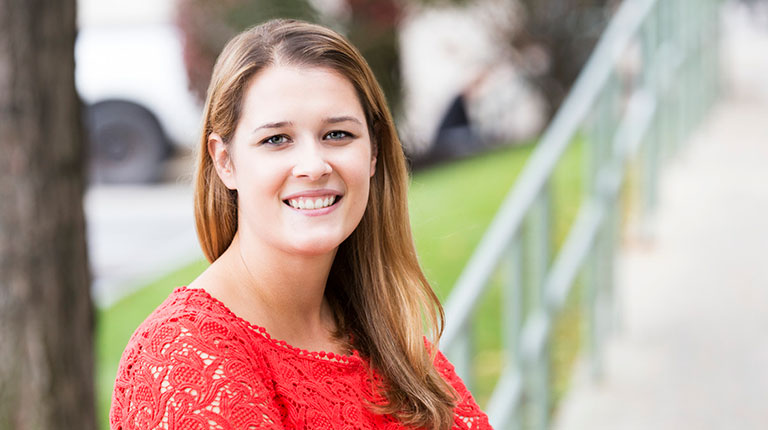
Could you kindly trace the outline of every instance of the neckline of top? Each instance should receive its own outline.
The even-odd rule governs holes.
[[[340,364],[360,364],[362,360],[357,350],[353,348],[351,355],[339,354],[331,352],[321,351],[311,351],[296,347],[283,340],[273,338],[264,327],[254,324],[237,315],[225,304],[205,290],[200,288],[190,288],[186,286],[182,286],[174,289],[174,294],[186,292],[190,294],[196,294],[201,296],[206,300],[213,303],[220,308],[230,317],[254,331],[274,347],[289,351],[301,357],[316,359],[327,363]]]

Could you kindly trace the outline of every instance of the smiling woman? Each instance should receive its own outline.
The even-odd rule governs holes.
[[[114,390],[110,421],[113,429],[182,428],[376,428],[489,429],[487,419],[437,347],[443,324],[442,308],[419,267],[409,226],[406,195],[407,175],[403,153],[381,91],[364,59],[343,37],[323,27],[296,21],[274,20],[241,33],[227,45],[217,61],[207,99],[197,165],[195,204],[199,240],[211,266],[188,286],[179,288],[137,329],[123,354]]]

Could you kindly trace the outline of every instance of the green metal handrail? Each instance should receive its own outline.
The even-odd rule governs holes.
[[[549,358],[553,322],[580,273],[584,293],[587,348],[594,376],[600,375],[600,350],[612,320],[616,319],[614,265],[620,225],[619,198],[631,163],[639,174],[639,218],[647,220],[655,207],[659,172],[664,160],[677,151],[689,132],[702,120],[717,96],[718,0],[625,0],[616,12],[571,91],[554,118],[453,289],[445,307],[447,318],[442,345],[466,383],[472,387],[472,321],[479,299],[489,288],[492,275],[501,272],[504,293],[502,334],[508,360],[486,407],[494,428],[548,428],[551,403],[549,396]],[[555,254],[551,249],[551,184],[556,164],[578,136],[585,142],[586,184],[579,212],[560,249]],[[533,304],[523,305],[523,292],[533,292]]]

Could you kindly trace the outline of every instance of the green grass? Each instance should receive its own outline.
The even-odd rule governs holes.
[[[521,170],[532,150],[532,145],[501,149],[477,157],[419,172],[412,178],[409,197],[411,222],[416,246],[424,271],[441,300],[445,299],[468,259],[474,251],[485,231]]]
[[[531,153],[534,145],[500,149],[469,159],[419,172],[412,177],[410,192],[410,212],[416,246],[426,274],[441,300],[445,299]],[[134,329],[175,287],[189,283],[208,265],[204,262],[197,262],[173,272],[143,288],[108,309],[99,312],[96,338],[98,383],[97,390],[101,422],[106,426],[112,387],[120,355]],[[474,340],[478,351],[475,361],[473,389],[480,405],[485,403],[504,362],[500,341],[500,288],[495,280],[476,313]],[[581,144],[572,146],[558,166],[552,182],[554,215],[553,223],[555,248],[559,246],[576,213],[581,196]],[[566,385],[572,363],[578,349],[578,303],[570,299],[568,307],[557,323],[555,347],[553,351],[553,392],[556,400]]]

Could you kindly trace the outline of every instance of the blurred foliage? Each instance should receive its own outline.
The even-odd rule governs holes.
[[[229,39],[246,28],[274,18],[292,18],[321,24],[335,29],[346,35],[368,61],[384,91],[392,110],[398,112],[400,104],[401,92],[396,29],[402,14],[401,3],[396,0],[344,0],[345,11],[332,16],[318,11],[306,0],[177,0],[177,24],[181,31],[184,42],[184,59],[190,88],[200,101],[204,100],[215,60]]]
[[[350,16],[346,23],[347,31],[346,35],[349,39],[358,49],[368,62],[384,92],[391,110],[396,118],[400,112],[401,106],[402,91],[397,29],[403,14],[403,10],[400,3],[396,0],[345,0],[350,12]]]
[[[512,47],[523,54],[543,50],[548,55],[548,67],[528,76],[529,80],[540,89],[548,102],[549,118],[554,115],[581,71],[609,20],[616,0],[518,0],[522,8],[523,19],[522,26],[512,31],[511,38]]]
[[[528,82],[538,88],[548,103],[548,117],[552,117],[557,110],[581,71],[612,15],[621,0],[484,0],[489,10],[482,24],[489,28],[504,57],[510,59],[525,75]],[[469,6],[477,3],[466,0],[410,0],[409,3],[428,7]]]
[[[204,100],[213,65],[218,54],[229,39],[242,30],[272,18],[294,18],[326,25],[345,34],[368,61],[384,91],[392,110],[396,116],[401,113],[401,82],[398,47],[398,26],[408,6],[435,8],[447,6],[466,6],[472,3],[466,0],[340,0],[343,6],[340,11],[317,11],[310,0],[178,0],[177,22],[184,37],[184,55],[190,87],[200,100]],[[564,99],[610,19],[611,12],[619,2],[615,0],[517,0],[513,2],[497,2],[498,6],[492,6],[490,21],[484,24],[491,27],[491,31],[526,75],[528,81],[540,90],[548,102],[548,117],[552,116]]]
[[[259,1],[239,0],[177,0],[177,21],[184,43],[184,58],[190,90],[202,101],[204,100],[216,58],[228,41],[239,32],[255,24],[277,17],[300,19],[317,23],[317,14],[307,0],[263,0]]]

